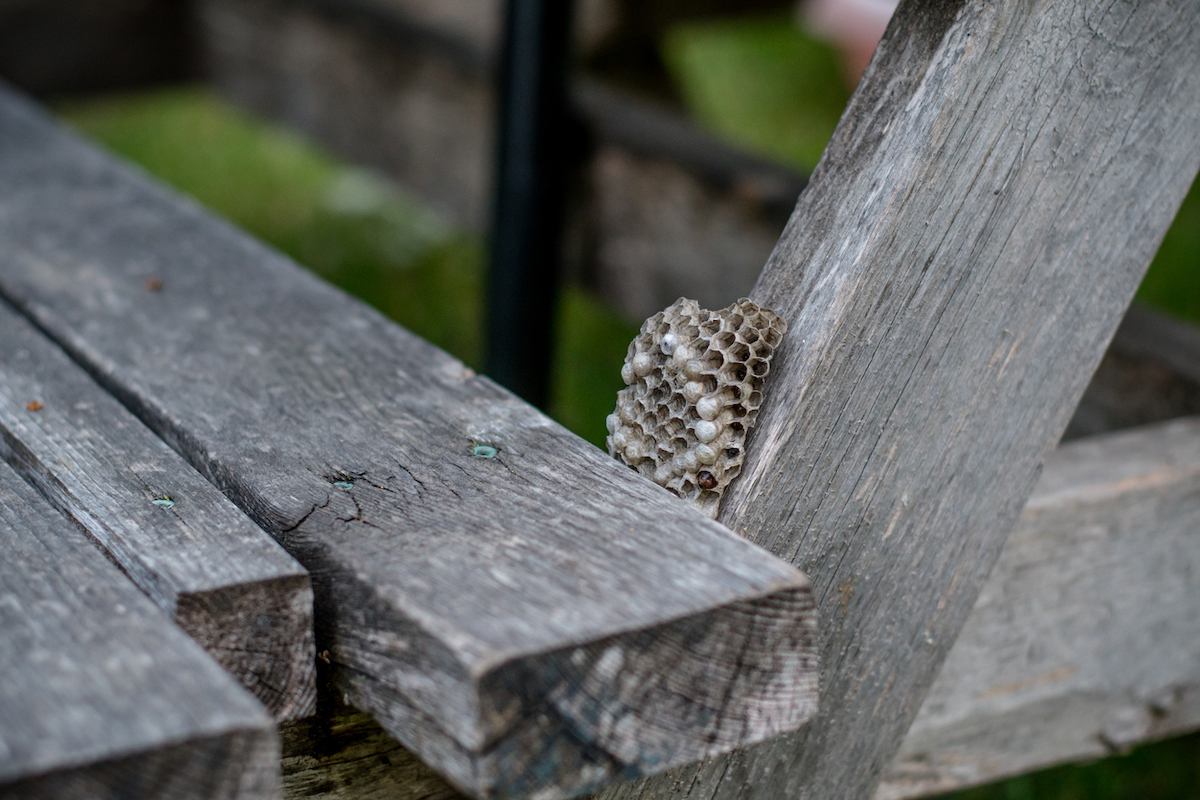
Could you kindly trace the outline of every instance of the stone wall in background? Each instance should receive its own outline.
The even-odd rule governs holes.
[[[219,90],[248,109],[291,125],[349,159],[380,169],[464,227],[483,233],[488,225],[493,143],[492,128],[494,72],[500,24],[499,0],[199,0],[197,10],[204,67]],[[572,97],[581,120],[581,161],[575,184],[566,246],[570,273],[632,319],[644,318],[686,294],[710,308],[722,307],[749,290],[783,228],[805,179],[788,169],[715,140],[678,113],[582,79],[575,83]],[[587,0],[580,15],[582,48],[596,48],[617,23],[610,0]]]

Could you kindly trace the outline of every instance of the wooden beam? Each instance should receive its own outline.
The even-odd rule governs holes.
[[[55,508],[73,518],[146,594],[270,709],[277,719],[297,719],[313,713],[315,699],[315,658],[311,585],[307,572],[270,537],[244,515],[55,346],[9,308],[0,305],[0,456],[42,492]]]
[[[319,650],[334,668],[337,689],[464,790],[475,794],[561,796],[717,753],[794,728],[811,716],[815,682],[811,588],[805,575],[693,511],[482,377],[262,246],[84,145],[10,94],[0,99],[0,292],[299,559],[314,575]],[[145,291],[147,278],[163,281],[159,291]]]
[[[0,465],[0,650],[0,797],[39,800],[72,797],[137,797],[271,799],[279,791],[279,740],[267,712],[192,641],[172,625],[81,533],[5,463]]]
[[[1071,442],[1050,455],[1041,479],[876,796],[877,800],[899,800],[936,794],[1068,761],[1098,758],[1156,739],[1200,727],[1200,508],[1200,418],[1190,418]]]
[[[1200,492],[1200,420],[1181,420],[1110,435],[1095,434],[1200,412],[1200,329],[1135,303],[1125,315],[1067,430],[1093,432],[1092,436],[1059,448],[1047,459],[1046,468],[983,591],[876,795],[879,800],[927,796],[1062,762],[1091,759],[1200,726],[1200,675],[1197,671],[1195,620],[1200,618],[1194,575],[1200,575],[1196,497]],[[1130,647],[1130,640],[1152,635],[1153,647]]]
[[[806,729],[755,749],[607,792],[604,797],[866,798],[888,765],[968,614],[1020,511],[1200,164],[1195,135],[1200,119],[1200,7],[1188,2],[913,1],[903,2],[751,298],[780,312],[790,325],[748,453],[748,467],[727,495],[719,519],[813,575],[820,617],[821,712]]]

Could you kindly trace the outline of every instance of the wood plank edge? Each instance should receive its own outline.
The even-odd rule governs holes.
[[[315,666],[316,653],[313,623],[313,591],[308,574],[280,577],[251,584],[240,584],[206,592],[180,594],[174,621],[268,708],[274,719],[281,722],[301,719],[315,712],[316,699]]]
[[[60,800],[67,797],[84,798],[170,798],[174,800],[225,798],[240,800],[275,800],[280,794],[280,739],[276,729],[272,728],[233,730],[212,736],[193,739],[167,746],[37,776],[32,776],[0,786],[0,798],[7,800]]]
[[[817,689],[815,602],[807,578],[797,584],[756,598],[740,600],[696,615],[541,654],[515,658],[478,677],[479,708],[507,710],[503,723],[480,748],[467,747],[399,692],[376,681],[362,679],[335,662],[348,704],[368,710],[379,724],[466,794],[484,798],[532,795],[548,799],[589,793],[613,781],[626,780],[733,750],[798,728],[815,714]],[[732,687],[718,698],[706,694],[715,687]],[[679,738],[679,730],[699,731],[695,736]],[[521,711],[513,710],[512,699],[516,697]]]
[[[57,510],[75,523],[84,534],[146,594],[264,704],[278,721],[297,719],[312,714],[315,704],[315,652],[311,582],[307,573],[281,576],[251,584],[239,584],[201,592],[178,591],[156,583],[155,576],[143,570],[134,575],[121,564],[133,555],[115,552],[94,533],[105,524],[92,516],[27,446],[5,427],[0,424],[0,457]]]

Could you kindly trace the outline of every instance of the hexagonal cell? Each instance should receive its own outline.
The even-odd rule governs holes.
[[[628,349],[622,375],[627,385],[618,395],[616,412],[607,419],[609,453],[715,519],[723,492],[741,472],[746,435],[755,422],[762,399],[762,387],[772,354],[786,331],[786,324],[775,313],[744,298],[717,313],[699,308],[695,301],[682,298],[666,310],[649,318]]]

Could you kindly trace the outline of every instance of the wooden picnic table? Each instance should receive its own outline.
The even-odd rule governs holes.
[[[0,581],[6,687],[0,690],[0,796],[270,797],[279,791],[281,751],[290,796],[412,796],[792,798],[909,797],[1130,744],[1197,724],[1195,624],[1197,429],[1194,420],[1056,447],[1200,163],[1200,9],[1180,2],[907,2],[901,7],[751,297],[790,322],[743,469],[713,522],[567,432],[522,401],[236,230],[77,139],[11,91],[0,94],[0,421],[5,552]],[[1190,341],[1167,321],[1131,315],[1127,340]],[[1178,352],[1145,359],[1188,383]]]

